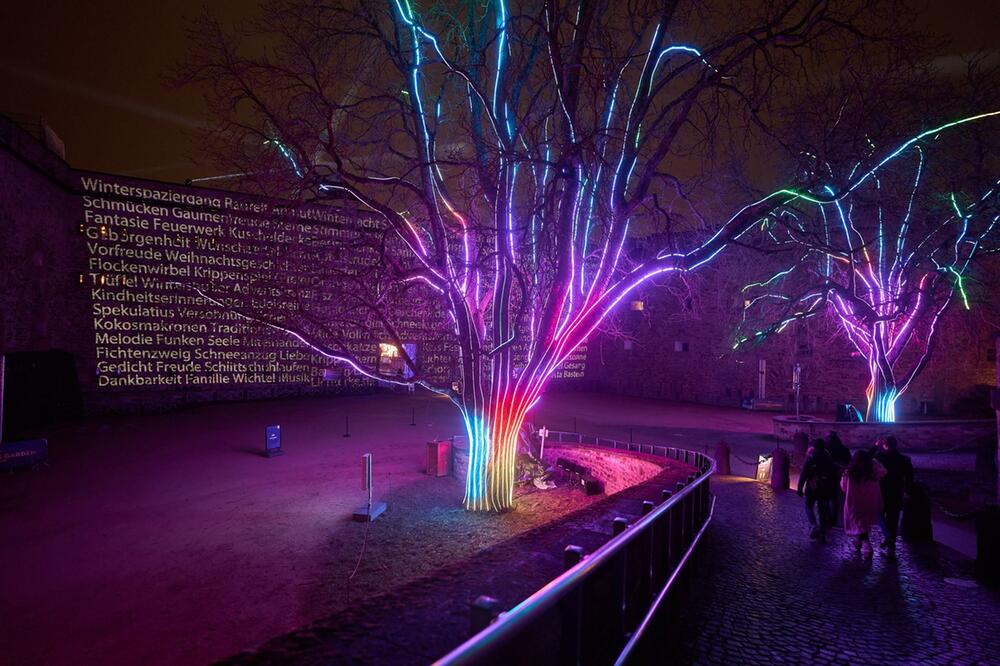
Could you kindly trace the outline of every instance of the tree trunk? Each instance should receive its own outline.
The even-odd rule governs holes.
[[[469,511],[502,511],[512,508],[518,436],[528,410],[511,400],[494,400],[481,412],[463,410],[463,418],[469,443],[469,458],[464,505]]]
[[[884,377],[878,369],[874,368],[871,373],[870,383],[866,392],[868,402],[866,416],[866,421],[891,423],[896,421],[896,402],[900,394],[898,388],[892,380]]]

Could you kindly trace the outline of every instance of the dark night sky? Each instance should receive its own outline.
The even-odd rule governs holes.
[[[177,182],[214,173],[210,168],[196,164],[197,149],[191,132],[205,119],[199,90],[165,87],[164,77],[185,52],[184,19],[198,14],[205,0],[176,0],[160,3],[123,0],[93,0],[89,2],[22,0],[17,8],[4,8],[4,38],[0,43],[0,112],[35,120],[43,117],[65,142],[68,162],[75,167]],[[921,18],[922,29],[951,38],[953,54],[1000,47],[1000,0],[924,0],[929,8]],[[214,0],[208,4],[212,11],[230,20],[249,14],[256,5],[252,0]]]
[[[140,0],[92,0],[88,2],[41,0],[22,3],[15,10],[2,12],[8,20],[0,46],[0,113],[12,113],[30,119],[44,118],[65,143],[67,161],[75,167],[177,182],[214,172],[207,167],[196,165],[193,131],[206,118],[199,90],[170,88],[163,82],[173,66],[184,57],[187,46],[184,30],[186,20],[199,14],[205,0],[171,0],[156,3]],[[230,19],[246,15],[256,5],[252,0],[212,0],[209,4],[213,12]]]

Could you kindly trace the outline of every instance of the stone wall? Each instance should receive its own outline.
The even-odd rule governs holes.
[[[402,360],[383,353],[381,343],[394,339],[353,297],[368,293],[389,305],[393,326],[429,381],[447,385],[455,378],[458,355],[436,298],[421,284],[380,281],[379,251],[397,241],[371,213],[320,205],[303,205],[228,192],[75,170],[34,137],[0,116],[0,222],[5,234],[0,250],[0,353],[8,354],[9,408],[19,400],[27,404],[51,403],[50,393],[71,382],[52,373],[54,351],[75,378],[77,401],[87,413],[165,410],[193,403],[367,392],[382,386],[347,364],[333,361],[285,332],[250,320],[234,311],[247,312],[312,333],[320,343],[335,337],[362,366],[391,375],[405,373]],[[584,377],[587,351],[583,347],[559,370],[562,387]],[[193,288],[203,289],[232,308],[205,301]]]
[[[79,415],[82,404],[81,387],[93,378],[85,363],[78,362],[92,345],[86,294],[74,280],[84,259],[82,249],[69,241],[74,218],[72,198],[64,187],[69,171],[64,162],[40,143],[11,125],[0,122],[0,295],[0,353],[6,354],[3,431],[0,438],[13,438],[34,425]]]
[[[749,258],[732,249],[700,272],[685,278],[685,286],[669,283],[658,289],[649,288],[622,302],[615,314],[614,335],[602,334],[591,343],[590,385],[595,389],[647,397],[739,407],[745,399],[761,397],[757,393],[759,362],[766,362],[766,399],[777,402],[779,411],[794,413],[794,394],[791,387],[793,365],[802,364],[802,413],[832,414],[839,403],[852,403],[865,411],[866,363],[846,341],[833,323],[820,317],[799,322],[761,344],[732,348],[743,305],[740,286],[747,281],[741,274]],[[901,417],[920,414],[922,405],[931,414],[989,417],[989,389],[994,383],[996,330],[978,315],[979,304],[973,313],[954,306],[939,324],[938,344],[929,364],[896,405]],[[1000,280],[985,280],[977,285],[979,301],[1000,303]]]
[[[938,451],[959,448],[968,450],[984,445],[994,445],[997,434],[993,419],[903,421],[892,423],[835,422],[817,419],[801,420],[780,416],[774,418],[774,435],[779,442],[790,442],[796,432],[805,432],[810,439],[825,438],[833,429],[848,447],[855,448],[873,445],[878,438],[890,435],[895,436],[902,449],[916,451]]]
[[[81,321],[87,320],[86,292],[73,283],[83,259],[83,248],[71,242],[71,230],[76,218],[72,198],[66,186],[69,170],[64,163],[13,125],[0,123],[0,227],[3,239],[0,251],[0,351],[38,351],[64,348],[76,354],[87,345],[81,338]]]
[[[343,382],[308,382],[263,384],[186,386],[171,390],[103,390],[98,387],[92,290],[88,272],[88,252],[85,240],[80,185],[81,176],[47,148],[12,123],[0,117],[0,224],[4,237],[0,250],[0,352],[8,355],[8,386],[6,412],[16,411],[19,401],[30,404],[49,399],[50,393],[64,390],[60,387],[42,387],[45,377],[24,377],[40,367],[51,373],[53,353],[73,364],[79,408],[89,413],[163,410],[193,403],[326,394],[370,390],[370,381],[344,388]],[[22,396],[18,391],[26,378],[32,391],[43,391],[36,396]],[[155,182],[154,187],[197,190]],[[63,375],[49,384],[66,382]],[[18,420],[16,413],[7,425]]]

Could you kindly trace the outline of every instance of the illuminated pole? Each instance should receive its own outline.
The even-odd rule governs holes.
[[[801,378],[801,367],[799,363],[795,363],[793,370],[793,388],[795,392],[796,420],[800,420],[800,400]]]

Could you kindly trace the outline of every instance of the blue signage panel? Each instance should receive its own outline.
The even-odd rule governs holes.
[[[281,434],[280,425],[272,425],[266,427],[265,434],[265,454],[269,457],[282,454],[281,443]]]
[[[31,467],[48,462],[48,444],[46,439],[37,439],[6,443],[0,446],[0,469],[7,470],[19,467]]]

